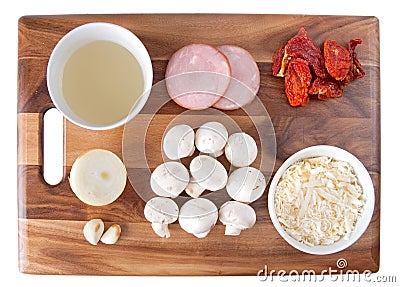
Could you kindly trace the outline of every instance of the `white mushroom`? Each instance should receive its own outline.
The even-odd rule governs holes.
[[[221,151],[225,147],[228,137],[228,133],[224,125],[218,122],[207,122],[198,128],[196,132],[195,143],[198,150],[203,153],[212,154]]]
[[[190,172],[195,181],[202,187],[208,190],[213,191],[219,190],[225,187],[227,180],[227,172],[222,164],[214,158],[206,155],[200,155],[192,159],[190,166]]]
[[[201,187],[195,180],[192,176],[189,181],[189,183],[185,189],[186,193],[190,196],[194,198],[197,198],[201,196],[201,195],[205,190],[205,188]]]
[[[70,172],[69,181],[71,188],[77,197],[84,203],[95,206],[101,206],[109,204],[116,200],[120,196],[124,189],[126,184],[127,171],[123,163],[118,156],[110,151],[101,149],[93,149],[78,157],[73,164]]]
[[[193,155],[196,150],[195,146],[193,144],[192,150],[190,152],[188,156],[189,156],[189,157]]]
[[[224,149],[211,153],[201,153],[199,154],[204,154],[212,157],[217,158],[222,155],[224,154]]]
[[[231,198],[235,200],[247,203],[251,203],[261,197],[266,187],[266,181],[264,176],[259,170],[252,167],[242,167],[232,172],[229,177],[227,182],[226,189]]]
[[[172,199],[163,197],[154,197],[147,202],[144,209],[144,214],[146,219],[152,223],[152,227],[154,231],[158,236],[163,237],[170,238],[170,233],[167,225],[176,221],[178,217],[179,209],[176,203]]]
[[[163,141],[163,150],[165,154],[168,158],[172,160],[176,160],[182,158],[192,155],[195,149],[194,142],[195,135],[193,130],[189,125],[181,124],[183,125],[178,125],[171,128],[165,135]]]
[[[185,166],[178,162],[165,162],[157,167],[153,172],[151,176],[150,184],[152,189],[157,195],[166,197],[170,197],[174,198],[178,196],[186,187],[189,181],[189,174]]]
[[[231,235],[235,236],[240,234],[242,230],[250,228],[255,224],[256,220],[256,214],[253,208],[246,204],[240,202],[234,201],[228,201],[221,206],[219,212],[219,220],[226,226],[225,231],[225,235]]]
[[[209,154],[216,158],[224,154],[224,149],[222,149],[220,150],[215,152],[211,154]]]
[[[218,218],[218,210],[214,203],[207,199],[203,198],[195,198],[188,201],[181,207],[179,215],[179,223],[183,230],[199,238],[203,238],[207,236],[210,231],[216,223]]]
[[[225,155],[227,159],[233,166],[238,167],[243,167],[248,166],[253,163],[257,156],[258,149],[255,140],[251,136],[243,132],[237,133],[231,135],[228,139],[228,141],[225,147]]]

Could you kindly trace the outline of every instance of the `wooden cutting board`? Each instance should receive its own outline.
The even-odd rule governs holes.
[[[26,16],[19,19],[18,82],[18,182],[19,268],[23,273],[54,274],[136,275],[254,275],[266,266],[270,270],[314,270],[318,273],[329,268],[337,268],[337,259],[346,259],[347,267],[341,270],[377,271],[379,267],[380,185],[380,87],[379,56],[379,25],[376,17],[311,16],[295,15],[225,15],[221,14],[169,15],[90,15]],[[65,121],[65,179],[58,185],[53,187],[46,184],[42,176],[42,115],[49,108],[53,106],[46,87],[46,70],[48,58],[57,41],[69,31],[82,24],[96,21],[112,22],[128,28],[139,37],[147,48],[153,61],[155,83],[163,79],[168,60],[175,50],[189,43],[205,43],[213,45],[232,44],[242,46],[254,56],[261,72],[261,86],[258,96],[270,114],[276,133],[277,151],[275,170],[293,153],[308,146],[319,144],[333,145],[346,149],[361,160],[371,175],[375,189],[376,200],[373,218],[366,232],[354,245],[339,253],[322,256],[305,254],[289,246],[274,229],[268,214],[266,199],[267,193],[252,205],[257,212],[257,224],[237,237],[224,236],[224,226],[218,223],[207,238],[197,239],[181,230],[177,223],[171,225],[171,239],[157,238],[143,216],[144,203],[129,183],[120,199],[105,207],[88,206],[79,201],[71,191],[67,179],[72,164],[78,155],[91,148],[109,149],[122,157],[122,141],[123,127],[107,131],[88,131]],[[273,52],[295,34],[303,26],[318,46],[330,37],[345,45],[350,38],[362,38],[364,42],[356,50],[366,72],[365,78],[354,82],[346,88],[344,97],[325,101],[312,100],[307,106],[299,108],[290,107],[284,94],[284,80],[271,76],[271,60]],[[102,218],[108,225],[114,222],[121,224],[122,234],[117,244],[110,246],[105,245],[91,246],[83,238],[82,229],[86,221],[96,217]],[[155,118],[161,121],[167,121],[185,110],[170,102]],[[242,116],[239,111],[228,113],[233,117]]]

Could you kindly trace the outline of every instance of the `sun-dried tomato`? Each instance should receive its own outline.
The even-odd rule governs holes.
[[[344,47],[340,45],[334,40],[326,40],[324,43],[324,54],[325,66],[328,72],[333,78],[337,80],[344,80],[349,71],[350,67],[350,54],[348,50]]]
[[[318,99],[323,100],[325,100],[331,98],[335,98],[342,97],[344,93],[344,90],[342,82],[338,81],[333,78],[329,76],[329,77],[323,79],[319,78],[316,78],[311,85],[308,92],[313,95],[318,95]]]
[[[297,34],[297,35],[290,39],[285,47],[285,52],[289,57],[294,58],[300,58],[306,60],[309,64],[312,69],[318,77],[322,78],[326,78],[328,75],[325,69],[324,60],[321,50],[317,47],[315,45],[311,39],[309,38],[305,29],[301,28]]]
[[[284,64],[283,63],[285,46],[282,46],[275,52],[272,59],[273,61],[272,72],[273,76],[282,77],[284,77],[284,73],[286,68]]]
[[[357,54],[355,51],[355,49],[357,45],[362,43],[362,39],[351,39],[348,44],[348,48],[350,55],[350,69],[343,82],[346,85],[350,84],[353,80],[359,79],[365,76],[365,72],[362,67],[361,64],[358,59]]]
[[[296,36],[292,37],[285,46],[281,47],[274,53],[273,58],[272,75],[280,77],[285,77],[285,89],[290,105],[295,106],[303,106],[307,104],[309,100],[308,95],[318,95],[318,99],[323,100],[330,98],[335,98],[342,97],[344,93],[344,87],[354,80],[364,77],[365,73],[358,59],[355,50],[356,46],[362,43],[362,39],[351,39],[348,44],[348,49],[339,45],[335,40],[325,40],[323,52],[317,47],[308,36],[304,28],[301,28]],[[315,80],[310,84],[313,77]]]
[[[287,68],[285,76],[285,89],[287,97],[291,106],[302,106],[306,105],[309,101],[308,92],[312,77],[307,61],[299,58],[290,60]]]

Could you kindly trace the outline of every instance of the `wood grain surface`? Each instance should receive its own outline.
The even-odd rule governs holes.
[[[379,24],[376,17],[280,15],[216,15],[206,14],[184,15],[127,15],[86,15],[26,16],[19,19],[18,82],[18,181],[19,269],[23,273],[50,274],[134,275],[255,275],[267,264],[269,270],[314,270],[318,273],[330,267],[337,268],[336,261],[342,257],[349,263],[346,269],[378,271],[379,267],[380,191],[380,88],[379,57]],[[223,236],[224,225],[218,223],[206,239],[198,239],[184,232],[176,223],[171,225],[171,238],[163,239],[156,236],[143,215],[144,202],[129,183],[120,198],[108,206],[96,207],[85,205],[75,197],[69,186],[67,177],[72,164],[80,154],[92,148],[106,148],[122,157],[122,145],[123,127],[107,131],[92,131],[83,129],[65,120],[65,178],[58,186],[48,186],[42,178],[42,116],[47,109],[53,107],[46,85],[46,72],[47,62],[54,46],[68,31],[82,24],[97,21],[111,22],[128,28],[140,38],[149,51],[153,64],[155,84],[163,79],[168,59],[178,48],[191,43],[205,43],[213,45],[234,44],[247,49],[257,61],[261,74],[261,85],[258,95],[270,115],[276,132],[277,155],[274,171],[293,153],[310,145],[327,144],[344,148],[360,159],[371,175],[375,190],[376,200],[373,218],[366,232],[354,245],[339,253],[322,256],[305,254],[292,248],[282,239],[274,228],[269,217],[266,202],[267,192],[257,201],[252,204],[257,214],[257,222],[253,229],[245,231],[238,237]],[[342,98],[325,101],[311,100],[307,106],[299,108],[290,107],[284,94],[284,80],[271,76],[271,58],[275,50],[304,27],[319,47],[329,37],[344,45],[350,38],[362,38],[364,42],[356,49],[367,76],[347,87]],[[122,226],[122,235],[117,244],[92,246],[83,239],[82,228],[88,219],[101,217],[108,226],[115,222]],[[169,101],[153,118],[159,122],[160,130],[176,115],[186,110]],[[146,155],[152,168],[162,162],[159,142],[146,141],[146,148],[154,151]],[[247,116],[240,110],[226,113],[245,125]],[[144,108],[140,116],[150,116]],[[146,168],[139,163],[135,168]]]

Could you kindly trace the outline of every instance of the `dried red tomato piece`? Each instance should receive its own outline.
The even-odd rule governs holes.
[[[313,95],[318,95],[318,99],[323,100],[325,100],[331,98],[335,98],[342,97],[344,93],[343,83],[329,76],[329,77],[323,79],[319,78],[316,78],[311,85],[308,92]]]
[[[287,97],[291,106],[304,106],[309,102],[308,91],[311,82],[312,76],[307,61],[297,58],[290,61],[287,68],[285,78],[285,89]]]
[[[312,69],[318,77],[322,78],[326,78],[328,75],[325,69],[324,60],[321,50],[317,47],[315,45],[311,39],[309,38],[305,29],[301,28],[296,36],[290,39],[285,47],[285,52],[289,57],[296,58],[300,58],[306,60],[309,64]]]
[[[273,61],[272,72],[273,76],[282,77],[284,77],[285,67],[283,64],[284,54],[285,46],[282,46],[275,52],[272,59]]]
[[[328,72],[333,78],[337,80],[344,80],[349,71],[350,67],[350,54],[348,50],[344,47],[340,45],[334,40],[326,40],[324,43],[324,54],[325,66]]]
[[[344,84],[347,85],[351,83],[353,81],[357,79],[363,78],[365,76],[365,72],[362,67],[361,64],[358,59],[357,54],[355,51],[355,49],[357,45],[362,43],[362,39],[351,39],[348,44],[348,48],[350,55],[350,67],[349,71],[344,80]]]

